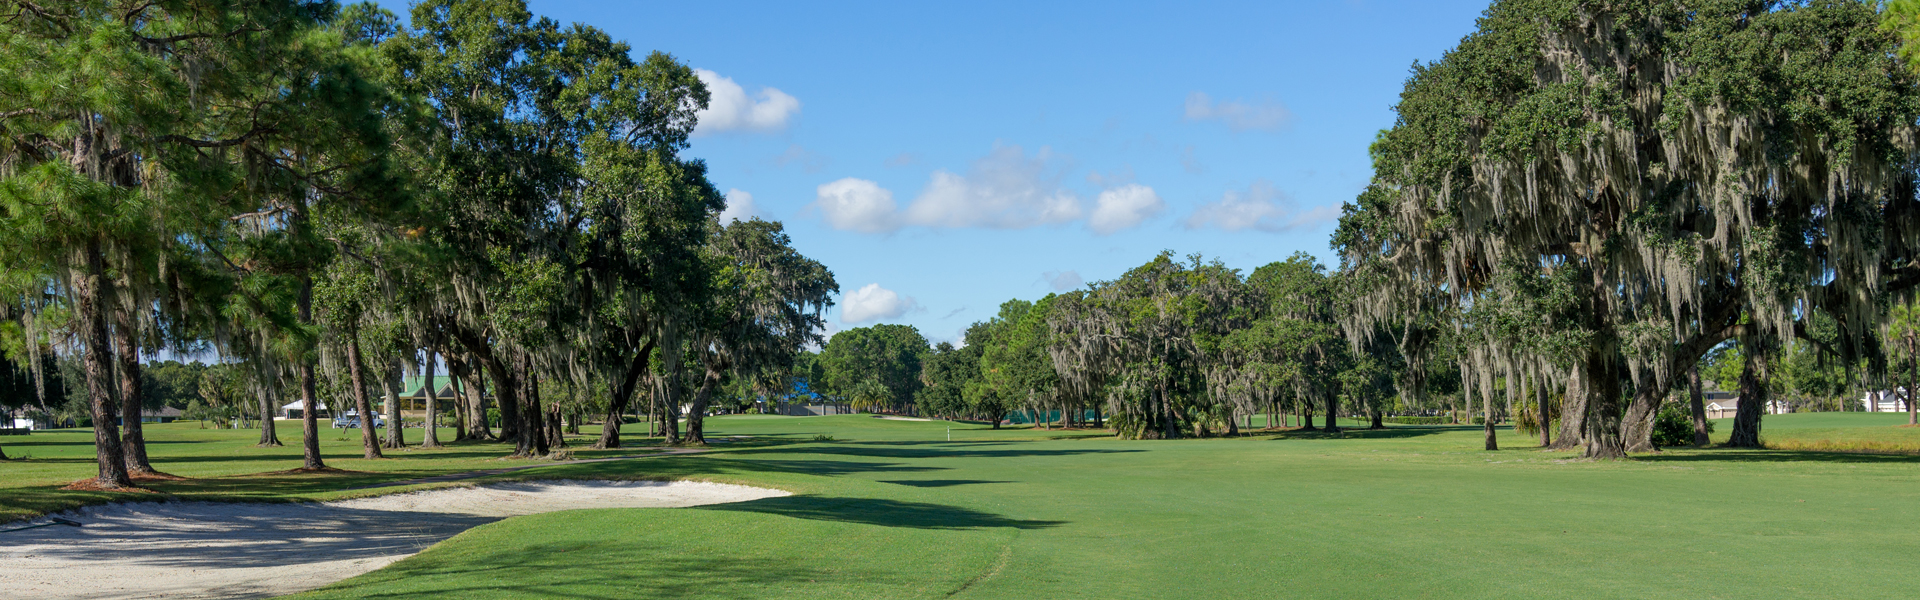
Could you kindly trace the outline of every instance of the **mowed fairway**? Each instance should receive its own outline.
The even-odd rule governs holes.
[[[706,508],[586,510],[521,517],[479,527],[392,566],[300,597],[621,598],[1358,598],[1897,598],[1920,588],[1920,576],[1902,558],[1920,543],[1920,456],[1683,449],[1622,462],[1585,462],[1531,449],[1532,442],[1502,429],[1506,451],[1480,452],[1477,428],[1399,427],[1332,438],[1312,433],[1179,441],[1117,441],[1086,432],[987,429],[939,422],[888,421],[861,416],[803,418],[740,416],[709,421],[715,436],[751,436],[699,455],[548,467],[507,478],[695,478],[779,487],[797,495]],[[1809,431],[1911,441],[1918,430],[1894,427],[1906,416],[1855,414],[1769,415],[1769,438]],[[334,496],[317,490],[351,478],[317,478],[278,497]],[[449,456],[410,473],[457,467],[468,459]],[[0,505],[13,505],[18,488],[0,482]],[[206,480],[203,485],[242,488],[245,478]],[[0,462],[0,477],[34,465]],[[65,492],[34,491],[42,503]],[[480,445],[448,454],[500,450]]]

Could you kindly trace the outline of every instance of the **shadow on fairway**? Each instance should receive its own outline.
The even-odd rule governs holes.
[[[328,589],[337,597],[415,599],[423,596],[408,582],[427,581],[433,597],[484,597],[601,599],[608,598],[703,598],[715,596],[745,597],[749,590],[771,594],[767,586],[786,586],[834,576],[830,560],[767,561],[707,556],[673,555],[629,545],[598,542],[590,544],[558,543],[514,545],[510,550],[446,560],[430,553],[426,558],[397,563],[384,569]],[[584,554],[592,560],[634,565],[635,570],[578,568]]]
[[[859,473],[909,473],[948,470],[943,467],[911,466],[898,463],[884,463],[826,460],[744,460],[733,463],[745,472],[760,471],[772,471],[826,476],[845,475]]]
[[[979,480],[942,479],[938,480],[880,480],[881,483],[887,483],[915,487],[927,488],[977,484],[1011,483],[1007,481]]]
[[[1042,529],[1062,525],[1064,521],[1019,520],[956,506],[869,498],[852,498],[797,495],[735,503],[705,506],[697,510],[753,512],[804,519],[923,529],[967,529],[1009,527],[1021,529]]]
[[[1633,455],[1634,460],[1649,462],[1678,463],[1701,462],[1813,462],[1891,464],[1920,464],[1920,456],[1911,455],[1844,452],[1797,451],[1791,450],[1719,449],[1709,449],[1697,450],[1687,449],[1684,453],[1671,452],[1657,454]]]
[[[1315,440],[1338,439],[1397,439],[1419,437],[1461,431],[1479,432],[1482,428],[1475,426],[1399,426],[1382,429],[1348,428],[1335,433],[1328,433],[1320,429],[1295,429],[1276,432],[1269,432],[1256,430],[1245,433],[1256,437],[1264,436],[1272,440]],[[1510,435],[1510,431],[1502,431],[1502,435]]]
[[[858,442],[841,445],[824,446],[793,450],[777,450],[781,452],[793,452],[886,458],[1001,458],[1047,456],[1066,456],[1146,452],[1139,449],[1019,449],[985,450],[973,448],[951,448],[963,444],[952,442],[913,442],[863,443]],[[776,450],[743,450],[732,454],[750,454],[777,451]],[[874,447],[879,446],[902,446],[909,444],[921,447]],[[1003,442],[991,442],[980,445],[994,444],[1006,444]]]

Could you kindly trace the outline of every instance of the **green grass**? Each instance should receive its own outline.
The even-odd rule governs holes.
[[[513,478],[667,477],[753,483],[795,491],[794,496],[703,508],[572,511],[512,519],[477,528],[385,569],[299,596],[303,598],[943,598],[1490,598],[1860,598],[1909,596],[1920,576],[1898,558],[1920,541],[1920,456],[1682,448],[1628,461],[1590,462],[1531,448],[1533,442],[1502,427],[1502,452],[1481,452],[1478,427],[1399,427],[1334,436],[1293,432],[1228,439],[1128,442],[1080,431],[994,430],[949,424],[846,417],[726,417],[709,421],[713,434],[755,436],[707,454],[547,468],[514,474]],[[1900,442],[1920,433],[1893,416],[1851,413],[1768,416],[1765,431],[1770,441],[1836,433]],[[495,461],[428,456],[382,461],[396,470],[427,470]],[[16,463],[0,463],[0,509],[14,509]],[[276,498],[332,492],[253,492]],[[496,445],[451,451],[501,453]],[[282,470],[298,463],[284,458],[269,467]],[[329,447],[356,456],[349,442]]]

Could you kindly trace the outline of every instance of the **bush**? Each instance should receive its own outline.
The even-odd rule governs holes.
[[[1662,407],[1656,416],[1651,438],[1652,443],[1657,447],[1672,447],[1693,445],[1693,424],[1687,409],[1678,403],[1670,403]],[[1709,420],[1706,423],[1707,433],[1712,434],[1714,426],[1713,421]]]

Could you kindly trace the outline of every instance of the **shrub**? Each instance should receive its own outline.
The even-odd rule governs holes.
[[[1693,445],[1693,425],[1687,409],[1680,403],[1669,403],[1662,407],[1656,416],[1651,438],[1652,443],[1657,447],[1672,447]],[[1706,424],[1708,434],[1713,432],[1714,423],[1709,419]]]
[[[813,441],[818,442],[831,442],[836,441],[834,437],[830,435],[821,434],[817,435],[813,438]]]

